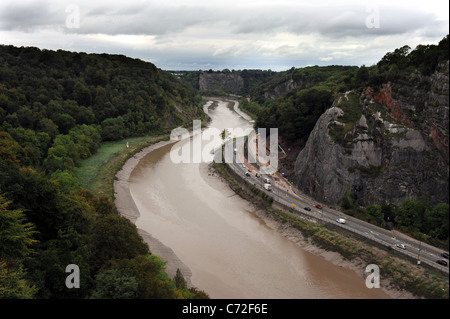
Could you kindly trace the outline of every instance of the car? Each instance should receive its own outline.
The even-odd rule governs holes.
[[[270,180],[268,178],[264,178],[264,183],[271,184]]]
[[[406,250],[406,246],[403,244],[396,244],[396,247]]]
[[[447,262],[443,260],[437,260],[436,262],[441,265],[446,266],[447,266]]]
[[[322,209],[322,206],[320,204],[316,204],[315,207],[319,209]]]
[[[245,172],[245,175],[248,177],[251,175],[247,172]]]
[[[257,172],[255,175],[256,178],[259,178],[260,176]]]
[[[449,254],[445,252],[444,252],[440,254],[442,255],[441,256],[447,259],[449,259]]]
[[[304,210],[311,211],[311,208],[308,207],[304,207]]]
[[[341,224],[345,224],[346,222],[347,221],[343,218],[340,218],[336,219],[337,222]]]

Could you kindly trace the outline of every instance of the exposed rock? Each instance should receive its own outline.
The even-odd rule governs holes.
[[[305,146],[298,156],[295,165],[295,182],[300,189],[318,200],[331,206],[338,207],[345,192],[349,189],[356,194],[361,205],[367,205],[375,203],[391,202],[398,205],[406,198],[416,198],[422,195],[429,196],[433,202],[448,202],[448,93],[437,94],[421,89],[409,98],[393,99],[392,89],[396,84],[387,83],[378,92],[368,87],[362,94],[355,92],[348,92],[336,98],[335,102],[318,120]],[[420,78],[432,86],[445,88],[441,81],[446,81],[448,88],[448,63],[447,66],[447,77],[437,74],[427,78]],[[362,113],[357,121],[346,121],[349,117],[344,117],[345,112],[354,112],[353,116],[357,116],[356,109]],[[420,111],[421,119],[417,118]],[[349,107],[350,100],[353,105]]]
[[[200,74],[199,81],[199,88],[201,91],[210,90],[219,90],[227,93],[238,94],[244,84],[244,79],[239,75],[235,74],[215,73],[210,73],[204,72]]]

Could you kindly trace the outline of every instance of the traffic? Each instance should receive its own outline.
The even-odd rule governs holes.
[[[274,200],[290,208],[290,211],[303,214],[307,214],[326,223],[333,223],[348,230],[363,236],[417,260],[418,264],[425,263],[443,271],[448,273],[448,262],[441,258],[448,258],[448,253],[400,233],[394,230],[388,230],[368,223],[353,217],[347,216],[341,212],[326,206],[303,194],[281,174],[277,173],[269,175],[261,174],[256,166],[249,163],[245,160],[244,151],[244,138],[237,138],[232,142],[236,144],[232,156],[235,158],[226,158],[225,160],[236,173],[246,178],[247,182],[259,188],[274,198]]]

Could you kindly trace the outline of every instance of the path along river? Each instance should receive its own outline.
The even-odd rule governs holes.
[[[187,143],[194,144],[190,138],[162,147],[151,152],[142,158],[132,173],[129,182],[130,191],[141,216],[136,221],[136,226],[145,231],[173,250],[178,257],[192,272],[191,281],[193,285],[207,292],[211,298],[380,298],[390,297],[379,289],[367,289],[364,280],[353,271],[336,265],[303,249],[270,227],[256,215],[251,204],[234,194],[226,184],[208,174],[208,165],[204,163],[174,163],[170,156],[170,151],[177,150]],[[228,103],[223,101],[207,110],[212,120],[208,126],[222,130],[226,128],[246,128],[252,125],[231,108]]]

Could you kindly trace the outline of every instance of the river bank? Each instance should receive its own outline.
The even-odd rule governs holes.
[[[330,262],[342,268],[344,274],[348,269],[355,273],[361,279],[361,283],[364,283],[366,262],[361,259],[354,259],[350,260],[342,257],[339,253],[333,252],[316,245],[291,223],[277,215],[263,209],[253,207],[252,211],[254,211],[257,216],[265,225],[297,245],[299,248],[318,256],[324,261]],[[140,160],[153,151],[166,152],[173,142],[167,141],[158,143],[144,149],[126,162],[122,169],[117,175],[114,183],[114,187],[116,195],[116,205],[120,213],[135,223],[140,214],[132,195],[130,191],[130,186],[129,181],[131,174],[136,167]],[[150,233],[139,229],[140,234],[149,245],[151,251],[167,262],[166,267],[166,271],[169,276],[173,277],[178,267],[181,270],[188,284],[192,286],[191,279],[192,271],[178,257],[171,248],[164,245]],[[199,167],[201,178],[214,188],[223,191],[229,183],[210,168],[212,167],[202,163]],[[395,289],[386,278],[382,277],[381,280],[383,291],[387,293],[384,298],[399,298],[406,299],[413,298],[413,295],[403,290]],[[229,193],[225,194],[229,198],[237,195],[228,188]],[[322,264],[319,259],[317,267],[320,268]],[[248,205],[254,205],[249,201],[247,201]]]
[[[115,206],[120,214],[128,219],[135,225],[140,213],[131,194],[129,181],[132,173],[141,159],[151,152],[164,147],[172,145],[177,142],[169,140],[167,141],[162,141],[145,148],[126,161],[121,170],[116,175],[114,182],[114,186]],[[147,243],[152,253],[160,257],[166,262],[166,266],[165,270],[171,279],[174,277],[179,268],[184,277],[189,288],[193,287],[191,281],[191,271],[176,255],[171,248],[166,246],[157,239],[147,232],[138,228],[138,232],[146,243]]]
[[[238,194],[234,192],[236,185],[230,181],[229,176],[224,176],[225,174],[212,165],[203,165],[201,172],[204,178],[214,187],[220,188],[223,183],[230,186],[230,191],[238,196],[240,196],[249,201],[253,206],[253,210],[256,214],[267,226],[293,242],[300,248],[313,254],[335,265],[354,272],[364,281],[368,274],[364,271],[368,263],[364,258],[359,258],[347,259],[337,252],[325,249],[316,244],[309,238],[291,222],[279,215],[269,211],[265,203],[260,199],[249,191],[245,192],[245,185],[243,191]],[[395,287],[390,279],[381,277],[380,289],[386,293],[386,298],[401,299],[418,299],[411,293],[404,290],[400,290]],[[375,247],[370,247],[373,253],[383,256],[384,252]],[[305,222],[314,224],[311,220]]]

